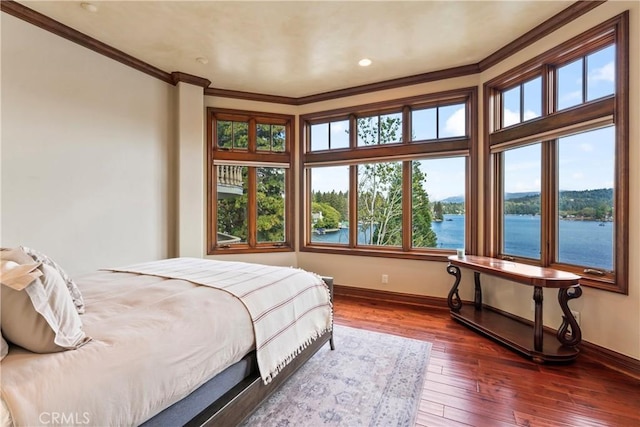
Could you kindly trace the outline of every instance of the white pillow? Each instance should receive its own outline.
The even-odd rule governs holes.
[[[34,249],[22,246],[18,249],[20,249],[34,260],[50,266],[57,270],[64,281],[72,298],[78,313],[82,315],[85,311],[84,301],[81,293],[77,285],[67,274],[60,265],[46,255]]]
[[[49,353],[78,348],[90,340],[82,329],[82,323],[63,279],[55,269],[43,263],[38,269],[44,274],[21,289],[17,286],[11,287],[11,282],[5,283],[4,277],[11,277],[13,270],[18,270],[23,267],[12,261],[2,260],[2,279],[0,310],[0,321],[3,335],[7,340],[28,350],[38,353]]]

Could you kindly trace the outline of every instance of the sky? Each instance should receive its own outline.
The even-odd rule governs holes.
[[[614,127],[608,127],[561,138],[559,146],[559,189],[564,190],[582,190],[614,187]],[[505,191],[510,193],[540,191],[540,143],[511,150],[505,154]],[[422,159],[421,168],[427,175],[426,189],[432,201],[463,195],[465,179],[464,158]],[[587,102],[614,93],[615,84],[614,77],[615,48],[611,46],[587,56]],[[582,61],[576,61],[558,69],[558,108],[563,109],[582,103]],[[313,168],[313,191],[348,191],[348,166],[326,168]],[[460,136],[465,134],[465,105],[440,107],[439,115],[440,121],[439,125],[440,137]],[[414,111],[412,132],[415,139],[436,138],[435,109]],[[541,115],[541,92],[540,79],[523,84],[524,92],[524,121]],[[505,93],[504,121],[506,126],[520,122],[520,87]],[[348,147],[348,121],[331,123],[332,148]],[[328,130],[314,126],[317,130],[325,134]],[[313,146],[314,150],[328,148],[320,146]],[[320,134],[314,140],[321,141]]]

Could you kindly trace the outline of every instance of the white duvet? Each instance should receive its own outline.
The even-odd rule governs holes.
[[[63,425],[137,425],[184,397],[228,366],[239,360],[254,347],[254,334],[248,312],[240,301],[226,292],[184,281],[124,273],[102,271],[76,278],[86,303],[86,313],[81,316],[86,333],[94,340],[77,350],[43,355],[33,354],[13,346],[0,366],[2,404],[9,412],[0,415],[0,422],[18,426]]]

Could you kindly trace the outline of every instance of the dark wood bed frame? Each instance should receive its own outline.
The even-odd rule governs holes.
[[[304,350],[281,371],[268,385],[264,384],[257,370],[210,405],[185,425],[189,427],[214,426],[228,427],[237,425],[254,412],[259,406],[263,402],[282,385],[328,341],[331,349],[334,351],[333,330],[324,334],[317,339]],[[330,290],[330,298],[333,304],[333,278],[323,277]]]

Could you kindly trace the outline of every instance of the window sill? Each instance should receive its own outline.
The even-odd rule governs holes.
[[[265,253],[292,252],[295,250],[290,246],[287,245],[283,246],[269,245],[267,246],[261,246],[252,248],[245,246],[240,247],[218,248],[211,248],[207,251],[207,255],[223,255],[232,254]]]
[[[404,252],[399,249],[375,249],[355,248],[332,246],[308,245],[301,247],[300,252],[307,252],[355,256],[381,257],[386,258],[409,259],[428,261],[448,262],[448,257],[456,254],[455,250],[439,251],[428,252],[420,251]]]

